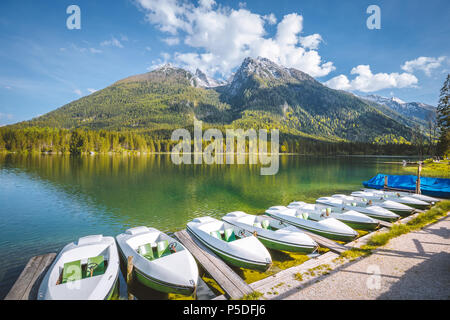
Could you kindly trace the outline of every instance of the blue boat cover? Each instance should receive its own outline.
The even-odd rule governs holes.
[[[411,191],[415,191],[416,186],[417,176],[413,175],[390,175],[378,174],[370,180],[363,182],[363,185],[368,188],[379,189],[384,189],[384,177],[387,176],[388,178],[388,187],[393,188],[407,190]],[[450,198],[450,179],[439,178],[421,177],[421,194],[444,198]]]

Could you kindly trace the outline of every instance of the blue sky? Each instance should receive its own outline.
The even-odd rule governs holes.
[[[212,76],[226,78],[236,69],[245,56],[264,56],[278,63],[305,71],[330,87],[348,90],[358,94],[375,94],[398,97],[405,101],[418,101],[436,105],[440,88],[450,68],[450,4],[449,0],[411,1],[311,1],[221,1],[203,0],[190,2],[175,0],[119,0],[113,1],[77,0],[65,1],[1,0],[0,5],[0,126],[26,120],[50,111],[128,76],[149,71],[167,62],[193,70],[198,67]],[[77,4],[81,10],[81,30],[68,30],[66,26],[67,6]],[[378,5],[381,10],[381,29],[369,30],[366,25],[368,5]]]

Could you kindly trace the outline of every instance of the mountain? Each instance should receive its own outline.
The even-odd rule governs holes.
[[[202,120],[205,127],[230,128],[279,129],[282,134],[295,137],[305,137],[331,141],[360,141],[373,142],[410,140],[411,129],[402,115],[398,115],[399,121],[368,102],[349,93],[328,88],[307,74],[296,69],[283,67],[265,58],[246,58],[228,83],[222,83],[211,78],[198,69],[195,74],[186,70],[167,65],[150,72],[126,78],[88,96],[84,97],[42,116],[16,125],[18,127],[37,126],[42,127],[103,129],[110,130],[132,130],[167,139],[173,129],[183,127],[192,127],[194,119]]]
[[[196,79],[197,77],[198,85],[205,88],[212,88],[225,85],[227,83],[219,81],[209,77],[203,72],[199,69],[197,69],[195,75]]]
[[[368,95],[360,98],[379,104],[386,106],[395,112],[405,117],[405,118],[422,125],[426,125],[430,119],[434,121],[436,114],[436,108],[430,105],[418,102],[405,102],[400,99],[395,97],[389,98],[376,95]]]

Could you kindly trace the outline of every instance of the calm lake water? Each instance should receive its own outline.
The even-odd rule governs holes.
[[[262,213],[271,205],[285,205],[294,200],[314,202],[316,198],[337,193],[348,193],[362,187],[361,183],[378,173],[401,174],[401,165],[384,163],[401,160],[401,158],[371,157],[326,157],[280,156],[280,171],[274,176],[261,176],[258,165],[172,165],[169,155],[145,156],[86,156],[78,158],[51,155],[43,156],[0,155],[0,262],[0,299],[6,295],[30,257],[40,254],[58,251],[66,244],[86,235],[99,234],[114,236],[130,227],[142,225],[152,226],[164,231],[176,231],[184,228],[187,222],[194,218],[207,215],[219,218],[228,212],[239,210],[254,214]]]

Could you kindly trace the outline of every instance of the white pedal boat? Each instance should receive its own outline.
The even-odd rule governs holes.
[[[259,216],[251,215],[241,211],[230,212],[221,219],[228,223],[244,230],[250,235],[253,234],[268,248],[278,250],[303,253],[308,254],[313,252],[318,248],[318,244],[310,237],[294,226],[290,226],[278,220],[265,216]]]
[[[110,299],[115,291],[119,273],[119,259],[116,244],[113,237],[104,237],[101,235],[93,235],[80,238],[76,243],[73,242],[65,246],[57,256],[44,277],[39,288],[37,300],[101,300]]]
[[[392,221],[396,220],[401,217],[397,214],[380,206],[376,205],[368,205],[364,202],[360,201],[352,201],[352,202],[338,198],[332,197],[321,197],[316,200],[316,203],[320,205],[330,206],[335,208],[335,210],[346,211],[353,210],[364,214],[370,217],[387,221]]]
[[[397,214],[404,215],[411,214],[415,209],[407,205],[389,200],[375,200],[367,199],[362,197],[350,196],[342,194],[337,194],[332,196],[332,197],[344,200],[350,202],[350,203],[355,202],[359,204],[368,206],[369,205],[376,205],[391,211]]]
[[[362,189],[362,191],[375,193],[374,194],[382,196],[387,195],[391,197],[398,197],[396,198],[405,197],[409,197],[420,200],[426,202],[431,205],[433,205],[439,202],[441,200],[436,198],[429,196],[421,194],[397,191],[388,191],[372,189]]]
[[[211,217],[196,218],[187,224],[187,231],[189,232],[203,244],[219,256],[226,262],[234,266],[251,269],[255,269],[265,271],[271,266],[272,260],[269,252],[264,246],[254,235],[250,234],[243,229],[232,225],[226,222],[215,219]]]
[[[379,226],[379,222],[368,216],[362,213],[352,210],[345,211],[341,211],[337,210],[333,211],[331,206],[325,206],[317,204],[311,204],[303,202],[296,201],[291,203],[286,207],[296,209],[298,213],[307,212],[309,216],[308,218],[315,221],[320,221],[329,217],[334,218],[346,224],[354,229],[365,230],[371,230],[375,229]]]
[[[330,239],[344,241],[351,241],[359,234],[350,227],[336,219],[332,218],[328,218],[318,221],[309,220],[307,212],[298,213],[296,209],[291,209],[284,206],[272,206],[264,212],[273,218],[302,229],[321,235]]]
[[[351,196],[369,200],[376,203],[381,202],[387,201],[391,201],[406,205],[412,208],[424,209],[430,206],[429,203],[421,200],[406,196],[396,196],[384,194],[384,195],[371,192],[363,191],[356,191],[351,193]]]
[[[130,255],[133,257],[133,267],[135,279],[144,285],[158,291],[168,293],[176,293],[186,295],[192,295],[196,289],[198,278],[198,268],[194,258],[191,254],[181,243],[162,232],[154,228],[150,228],[142,226],[129,229],[116,237],[121,257],[125,263]]]

